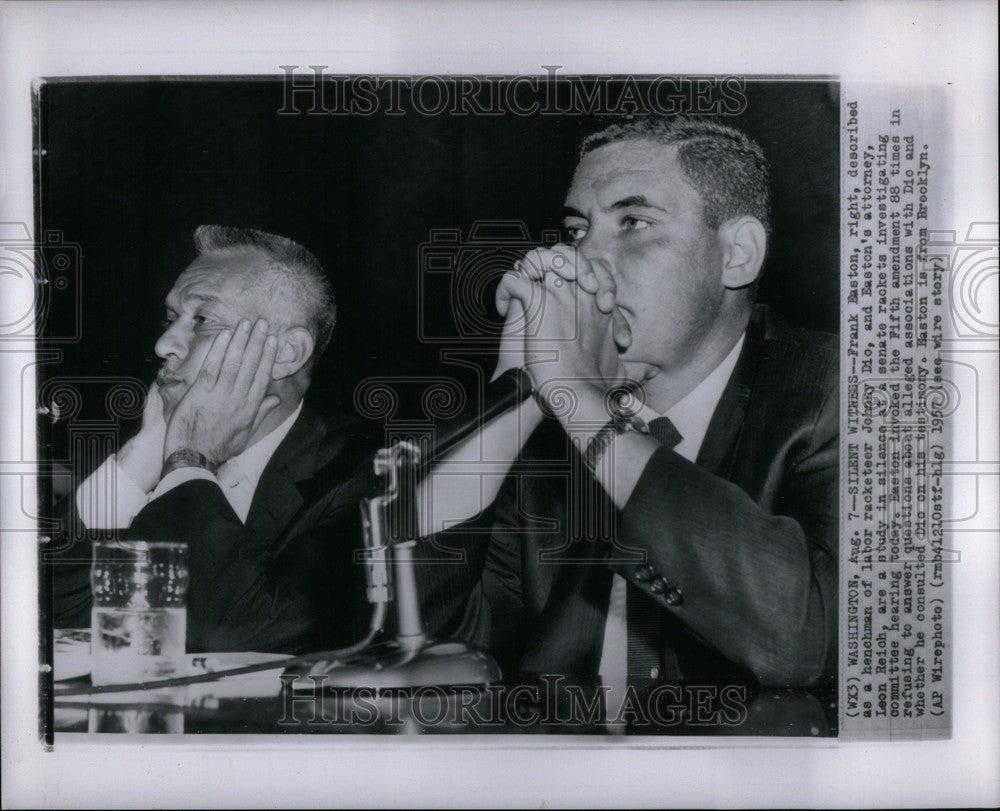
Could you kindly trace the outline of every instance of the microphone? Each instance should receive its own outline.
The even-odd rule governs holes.
[[[326,686],[411,687],[427,685],[471,685],[495,682],[502,676],[494,659],[486,651],[456,639],[430,640],[423,629],[413,553],[417,542],[415,486],[430,470],[432,461],[455,447],[495,417],[522,402],[533,393],[530,377],[520,368],[503,373],[485,389],[482,403],[437,427],[436,440],[425,456],[414,443],[402,440],[377,452],[372,463],[380,484],[375,494],[360,503],[364,545],[360,557],[365,567],[367,599],[375,606],[372,623],[372,636],[383,629],[388,602],[395,601],[397,626],[394,639],[368,646],[349,658],[318,662],[308,671],[311,677],[321,676]],[[297,680],[292,689],[314,689],[316,683]]]
[[[523,368],[509,369],[488,385],[484,391],[483,400],[479,408],[472,406],[456,417],[437,426],[435,441],[429,452],[421,462],[421,472],[426,473],[432,460],[436,461],[496,417],[530,397],[533,391],[533,386],[529,375]]]
[[[395,590],[387,540],[400,541],[400,524],[390,516],[389,505],[401,491],[413,486],[429,473],[433,463],[493,419],[532,395],[532,382],[524,369],[509,369],[486,387],[480,409],[472,407],[436,428],[436,440],[425,455],[412,454],[413,448],[405,444],[396,449],[396,455],[402,453],[407,457],[405,466],[390,460],[391,449],[383,449],[374,457],[374,468],[381,481],[379,492],[361,503],[361,520],[364,543],[361,555],[365,562],[366,594],[369,602],[377,606],[389,602]],[[409,482],[401,481],[404,469]],[[411,528],[417,521],[411,514]]]

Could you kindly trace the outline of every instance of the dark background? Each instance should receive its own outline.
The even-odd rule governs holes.
[[[276,113],[284,105],[282,80],[56,80],[42,86],[37,104],[39,148],[38,211],[40,229],[79,247],[65,282],[49,294],[41,338],[54,341],[62,355],[43,369],[48,390],[60,379],[81,381],[77,419],[108,419],[105,398],[112,378],[151,382],[161,362],[152,353],[163,315],[162,299],[181,270],[195,257],[190,234],[202,222],[251,227],[291,237],[312,250],[332,278],[340,306],[333,342],[313,382],[313,397],[332,409],[353,411],[352,394],[358,381],[374,376],[442,375],[471,383],[468,370],[441,363],[443,348],[478,346],[483,367],[489,367],[492,290],[512,256],[560,225],[562,200],[574,167],[579,138],[613,119],[588,115],[422,115],[403,103],[404,115],[317,115]],[[839,319],[839,110],[837,85],[825,82],[748,82],[746,112],[726,119],[760,142],[771,162],[775,229],[760,294],[798,324],[836,333]],[[426,246],[441,229],[458,230],[462,236],[436,253],[456,257],[455,273],[426,271]],[[520,218],[528,237],[496,243],[497,229],[480,229],[481,242],[470,243],[473,222]],[[65,458],[68,441],[64,423],[49,427],[53,458]],[[455,308],[473,317],[456,325]]]

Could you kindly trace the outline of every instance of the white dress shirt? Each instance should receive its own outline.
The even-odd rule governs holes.
[[[660,416],[668,417],[683,437],[674,450],[685,459],[694,462],[700,450],[711,419],[735,366],[744,342],[742,335],[725,359],[692,391],[662,415],[645,405],[637,414],[648,424]],[[608,696],[607,708],[609,716],[615,716],[627,684],[627,620],[626,607],[627,581],[617,572],[613,577],[599,670],[603,684],[611,686]],[[650,674],[653,679],[659,675]]]
[[[145,492],[123,471],[114,453],[81,484],[75,493],[78,516],[87,528],[125,529],[147,503],[185,482],[195,479],[203,479],[217,482],[227,500],[241,521],[245,522],[261,475],[277,448],[291,429],[302,410],[302,401],[280,425],[239,454],[222,464],[215,475],[203,468],[191,467],[179,468],[167,474],[149,494]]]

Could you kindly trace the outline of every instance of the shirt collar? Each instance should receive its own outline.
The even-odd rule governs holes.
[[[646,404],[638,411],[638,416],[647,423],[660,416],[668,417],[680,433],[682,439],[675,449],[681,456],[692,461],[697,457],[712,417],[736,364],[745,340],[745,332],[719,365],[690,392],[673,406],[664,414],[659,414]]]
[[[233,466],[255,487],[275,451],[287,435],[301,412],[303,405],[301,399],[294,411],[276,428],[247,448],[240,454],[227,461],[225,467]]]

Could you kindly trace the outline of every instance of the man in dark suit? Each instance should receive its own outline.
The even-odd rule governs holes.
[[[352,552],[361,541],[357,504],[368,484],[363,462],[372,444],[356,420],[321,416],[303,403],[316,359],[330,341],[336,313],[333,291],[316,258],[292,240],[258,231],[202,225],[195,233],[198,258],[180,275],[166,299],[166,327],[155,348],[164,363],[147,397],[141,430],[79,486],[65,516],[76,537],[53,557],[54,614],[57,628],[90,625],[89,564],[93,537],[113,531],[127,539],[184,541],[189,545],[187,645],[191,651],[249,650],[297,653],[349,643],[363,634],[366,623],[362,580]]]
[[[491,646],[509,679],[525,673],[598,678],[613,689],[647,691],[663,684],[808,686],[828,683],[837,671],[838,359],[836,338],[782,325],[754,300],[770,230],[767,165],[760,147],[734,128],[695,118],[637,122],[614,126],[586,140],[565,203],[569,244],[535,251],[504,277],[496,300],[507,319],[497,372],[523,365],[532,376],[536,397],[491,422],[436,469],[429,488],[434,508],[423,529],[434,537],[423,553],[440,559],[444,548],[461,551],[465,562],[420,567],[429,622]]]

